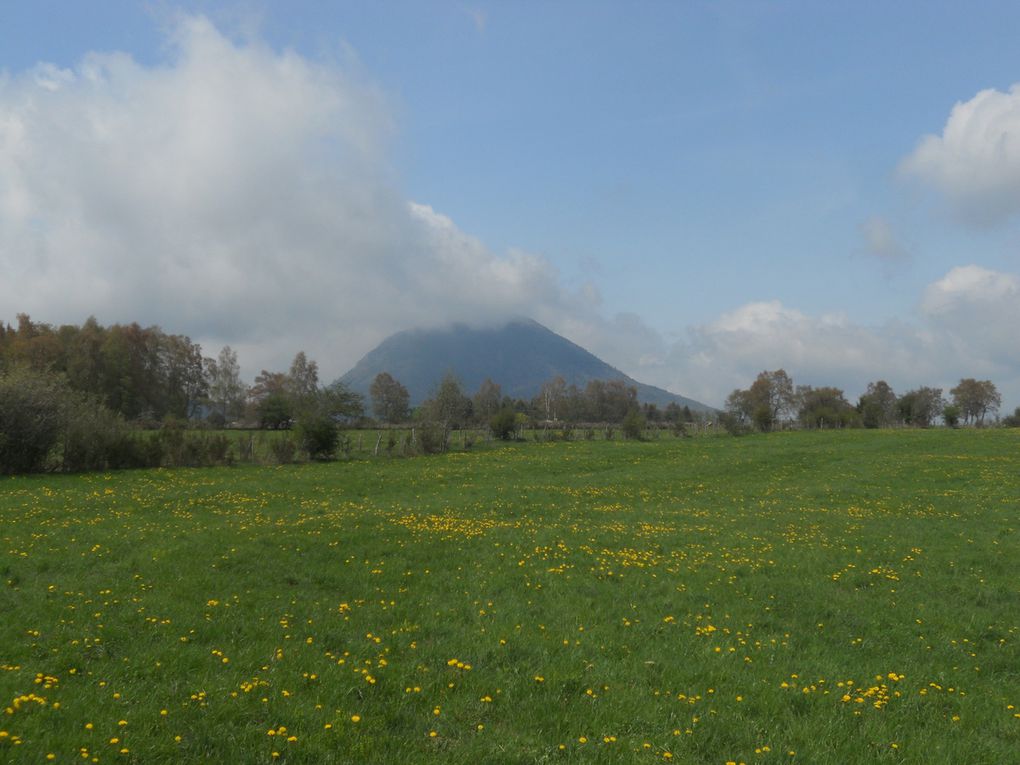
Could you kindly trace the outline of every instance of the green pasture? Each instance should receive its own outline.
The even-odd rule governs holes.
[[[433,457],[372,458],[368,441],[345,462],[7,478],[0,481],[0,762],[216,763],[811,763],[1017,763],[1020,754],[1020,430],[849,431],[628,441],[602,439],[502,445],[495,441]]]

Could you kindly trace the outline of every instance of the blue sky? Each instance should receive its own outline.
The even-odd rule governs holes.
[[[1020,76],[1020,6],[1014,3],[600,3],[594,2],[164,3],[9,3],[0,12],[0,220],[0,264],[10,276],[0,291],[1,320],[25,310],[41,321],[151,322],[200,340],[211,356],[225,342],[239,349],[247,371],[285,367],[298,348],[308,350],[328,375],[341,373],[388,333],[415,324],[530,314],[636,377],[715,405],[763,369],[786,368],[798,383],[839,385],[854,400],[868,381],[885,377],[900,392],[921,385],[951,386],[964,376],[993,379],[1004,393],[1004,411],[1020,404],[1020,237]]]

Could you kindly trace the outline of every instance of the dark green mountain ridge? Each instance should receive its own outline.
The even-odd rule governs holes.
[[[468,396],[473,394],[487,377],[500,385],[503,393],[515,398],[530,399],[537,395],[543,383],[558,375],[582,389],[592,380],[622,380],[636,388],[639,401],[663,407],[674,402],[693,411],[710,412],[712,408],[686,397],[636,381],[579,346],[530,319],[515,319],[501,326],[473,328],[465,324],[456,324],[440,329],[410,329],[392,335],[367,354],[339,380],[367,397],[372,380],[381,372],[388,372],[408,389],[412,406],[418,405],[427,398],[446,374],[452,372],[459,380]]]

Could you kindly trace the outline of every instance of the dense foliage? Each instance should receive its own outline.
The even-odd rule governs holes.
[[[160,421],[167,416],[183,419],[195,416],[207,395],[208,385],[200,347],[185,336],[167,334],[157,327],[143,328],[136,324],[103,327],[91,317],[81,326],[65,325],[58,328],[32,321],[27,315],[21,314],[15,327],[0,324],[0,367],[24,366],[35,371],[45,371],[63,375],[72,389],[95,397],[112,410],[131,420]]]

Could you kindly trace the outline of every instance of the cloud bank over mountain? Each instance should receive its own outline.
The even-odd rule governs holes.
[[[496,255],[427,206],[404,200],[388,156],[395,129],[385,96],[343,67],[313,62],[292,52],[275,52],[258,41],[235,43],[203,18],[182,17],[171,39],[171,57],[163,67],[145,67],[123,54],[90,54],[71,70],[47,64],[0,80],[0,262],[7,277],[0,288],[0,304],[46,321],[80,321],[93,312],[103,321],[147,321],[209,341],[233,343],[252,364],[276,364],[300,347],[318,356],[326,368],[343,365],[386,334],[413,325],[553,310],[568,301],[548,261],[519,251]]]
[[[787,368],[798,382],[842,385],[852,397],[879,376],[901,387],[954,383],[961,375],[991,377],[1011,401],[1020,402],[1020,364],[1012,331],[1018,319],[1018,275],[962,264],[905,301],[916,305],[912,318],[863,326],[838,313],[812,316],[763,295],[761,300],[735,306],[699,325],[667,332],[653,317],[642,316],[641,295],[634,295],[631,312],[608,316],[593,284],[569,287],[548,257],[519,250],[496,252],[423,200],[408,200],[393,162],[394,145],[403,139],[394,106],[351,56],[325,61],[270,47],[257,37],[232,38],[203,17],[181,16],[172,27],[163,62],[146,66],[124,53],[90,53],[68,69],[45,63],[0,78],[0,319],[12,321],[18,311],[52,323],[79,323],[92,314],[104,323],[137,321],[192,336],[212,355],[225,343],[239,351],[246,373],[285,368],[298,349],[317,359],[326,377],[341,374],[371,347],[396,330],[461,321],[488,323],[529,315],[641,380],[718,405],[733,387],[745,387],[761,369]],[[943,193],[962,215],[987,223],[1020,213],[1020,89],[986,91],[953,109],[942,136],[927,136],[903,165],[904,172]],[[870,250],[882,260],[911,259],[884,219],[876,218],[864,227]],[[720,310],[726,305],[725,287],[702,285],[698,289],[718,289]]]

